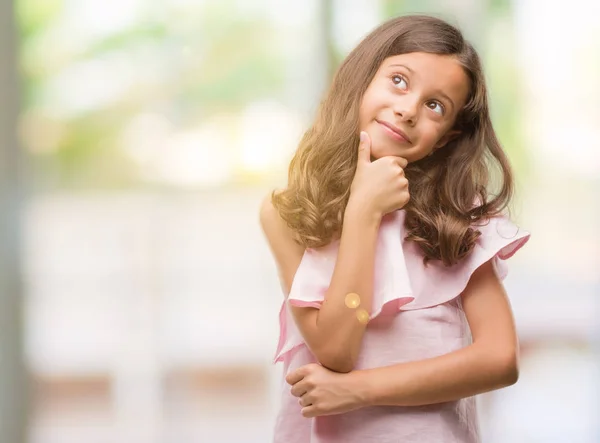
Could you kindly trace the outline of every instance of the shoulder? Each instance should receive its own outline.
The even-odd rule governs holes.
[[[261,227],[270,226],[278,222],[279,215],[277,210],[274,206],[272,202],[272,197],[273,193],[269,192],[262,200],[260,206],[259,214],[260,218]],[[279,191],[274,191],[275,194]]]
[[[282,283],[283,288],[287,294],[290,289],[293,278],[300,263],[305,250],[304,246],[297,243],[294,238],[294,232],[287,224],[280,215],[278,211],[274,206],[271,199],[270,192],[261,203],[259,214],[260,224],[272,254],[276,262]]]
[[[259,215],[259,219],[261,227],[265,235],[270,242],[273,240],[281,240],[288,239],[293,241],[293,232],[287,225],[273,204],[272,199],[272,193],[268,193],[263,199],[260,206]]]

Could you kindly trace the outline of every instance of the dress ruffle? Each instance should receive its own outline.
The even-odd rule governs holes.
[[[490,218],[485,224],[473,226],[481,232],[475,247],[467,257],[454,266],[446,267],[439,261],[429,261],[425,266],[420,248],[413,242],[404,240],[405,235],[404,220],[405,212],[401,210],[387,215],[382,220],[378,236],[375,261],[373,304],[370,319],[376,318],[384,309],[409,310],[424,309],[451,301],[462,293],[474,271],[487,261],[492,260],[499,278],[504,279],[507,273],[507,267],[504,261],[509,258],[528,241],[530,235],[503,216]],[[306,250],[294,278],[288,298],[282,305],[279,313],[280,334],[274,362],[284,361],[287,354],[304,344],[304,340],[293,319],[287,305],[320,308],[331,281],[339,248],[339,240],[323,248]]]

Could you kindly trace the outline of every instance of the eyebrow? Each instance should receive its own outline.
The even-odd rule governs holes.
[[[440,96],[448,101],[453,109],[455,108],[455,105],[451,98],[441,90],[435,90],[434,93]],[[389,68],[396,67],[400,67],[404,68],[410,72],[411,74],[415,74],[413,70],[407,66],[402,64],[393,64],[388,66]]]

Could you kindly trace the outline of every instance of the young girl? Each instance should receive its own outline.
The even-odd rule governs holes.
[[[310,129],[306,132],[290,165],[288,188],[267,198],[261,208],[261,224],[276,261],[286,297],[280,315],[280,338],[275,360],[283,362],[286,376],[275,431],[275,443],[479,442],[474,395],[513,384],[518,378],[518,345],[510,306],[500,281],[506,274],[504,262],[530,238],[502,215],[512,195],[513,185],[509,164],[492,128],[481,64],[476,52],[456,28],[438,19],[424,16],[407,16],[388,21],[366,37],[341,65]],[[490,189],[491,167],[496,166],[495,189]]]

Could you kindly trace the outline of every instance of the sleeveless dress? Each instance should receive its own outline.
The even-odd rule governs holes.
[[[473,272],[485,262],[492,260],[498,277],[504,279],[508,270],[504,262],[528,241],[530,235],[502,216],[491,218],[482,225],[473,226],[481,232],[476,245],[469,255],[456,265],[445,267],[438,261],[424,265],[422,252],[414,242],[405,241],[404,210],[399,210],[385,216],[381,223],[376,246],[373,303],[369,324],[366,329],[356,369],[374,368],[443,355],[469,345],[471,337],[459,296],[465,288]],[[285,380],[285,375],[303,365],[318,362],[306,346],[287,305],[320,308],[331,280],[339,247],[339,240],[323,248],[306,250],[295,276],[288,298],[282,305],[279,316],[280,334],[274,362],[283,362],[280,408],[275,423],[273,443],[479,443],[478,423],[474,397],[439,404],[415,407],[380,406],[368,407],[338,415],[306,418],[301,415],[301,408]]]

